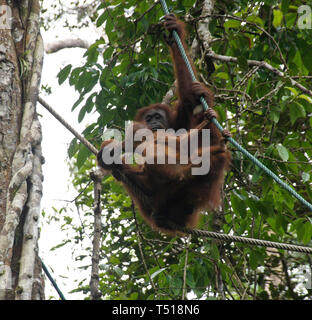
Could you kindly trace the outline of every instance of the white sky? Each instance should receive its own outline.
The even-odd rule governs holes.
[[[43,173],[44,177],[43,188],[42,209],[49,214],[53,212],[51,208],[55,207],[58,209],[67,204],[61,200],[72,200],[78,194],[71,185],[69,177],[69,171],[66,163],[68,146],[73,137],[71,133],[64,128],[61,124],[38,103],[37,108],[38,113],[42,115],[40,119],[43,135],[42,147],[45,160],[43,167]],[[65,66],[70,63],[77,66],[83,63],[83,55],[86,50],[77,48],[75,49],[65,49],[53,54],[45,55],[41,83],[43,85],[48,85],[52,87],[52,94],[47,96],[43,93],[40,94],[57,112],[79,132],[83,131],[86,125],[92,123],[92,116],[87,114],[84,121],[79,124],[77,120],[79,106],[73,114],[70,109],[78,97],[78,93],[74,91],[74,88],[69,86],[67,81],[61,86],[58,85],[57,73]],[[39,252],[41,258],[51,272],[50,266],[53,270],[52,275],[56,282],[67,299],[82,299],[82,294],[70,294],[67,292],[77,287],[72,280],[79,278],[79,269],[72,270],[73,263],[71,247],[67,246],[51,252],[50,249],[61,242],[66,236],[64,232],[60,230],[60,225],[54,222],[49,225],[45,222],[45,218],[41,217],[41,222],[42,228],[39,243]],[[97,34],[92,30],[78,30],[71,32],[66,28],[62,28],[62,21],[57,23],[56,27],[46,32],[43,30],[41,31],[45,44],[54,41],[58,35],[59,39],[76,38],[86,39],[90,42],[96,40]],[[46,298],[52,295],[58,299],[58,294],[50,284],[49,280],[46,278]]]

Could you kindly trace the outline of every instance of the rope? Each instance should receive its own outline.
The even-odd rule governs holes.
[[[222,233],[202,230],[196,229],[192,229],[176,225],[177,224],[170,223],[170,226],[175,229],[184,233],[191,234],[197,236],[203,236],[219,240],[225,241],[238,242],[246,244],[260,246],[264,247],[268,247],[298,252],[312,254],[312,247],[294,245],[292,244],[281,243],[270,241],[251,238],[239,236],[230,235]]]
[[[183,227],[170,223],[171,227],[175,229],[184,233],[191,234],[198,236],[204,236],[220,240],[227,241],[232,241],[244,243],[252,245],[265,246],[288,250],[301,252],[308,253],[312,253],[312,248],[268,241],[256,239],[237,236],[233,236],[226,234],[195,229],[191,229]],[[116,179],[123,182],[131,189],[133,193],[137,198],[141,199],[143,207],[148,211],[152,211],[150,201],[150,197],[143,192],[135,183],[123,174],[120,170],[114,169],[113,174]],[[82,136],[77,132],[59,115],[41,98],[39,96],[38,100],[43,107],[44,107],[58,120],[79,140],[92,152],[97,155],[97,149]],[[59,294],[64,301],[65,299],[54,280],[51,276],[43,262],[41,260],[44,271]]]
[[[54,110],[48,103],[39,96],[38,98],[38,102],[47,110],[60,122],[79,140],[94,154],[97,155],[98,151],[92,144],[81,135],[68,123],[57,113]]]
[[[300,246],[263,240],[237,236],[233,236],[226,234],[183,227],[171,224],[173,228],[179,231],[197,236],[205,236],[216,239],[226,241],[231,241],[260,246],[269,247],[305,253],[312,253],[312,248],[304,246]],[[260,167],[263,171],[273,178],[277,183],[287,190],[296,198],[305,205],[312,211],[312,205],[302,197],[288,185],[284,182],[275,174],[264,165],[256,158],[241,146],[231,137],[227,140],[255,164]],[[142,200],[144,207],[151,209],[150,202],[150,198],[141,189],[119,170],[115,169],[113,173],[116,179],[120,180],[130,187],[134,194]],[[42,106],[43,106],[72,133],[79,140],[92,152],[97,156],[98,150],[82,136],[77,132],[63,119],[42,99],[39,96],[38,100]],[[180,52],[186,64],[187,68],[190,73],[192,80],[196,82],[196,78],[181,41],[176,31],[173,31],[173,36],[178,46]],[[219,123],[216,118],[212,118],[211,120],[222,133],[223,130],[222,126]],[[165,0],[160,0],[166,15],[169,13]],[[205,110],[209,108],[205,99],[201,96],[200,100]],[[51,282],[56,284],[50,275],[42,262],[43,268]]]
[[[47,268],[43,262],[41,259],[41,261],[42,267],[45,273],[48,278],[59,295],[61,299],[62,300],[66,300],[63,294],[59,288],[57,284],[49,272]]]
[[[98,150],[87,140],[80,134],[68,123],[57,113],[55,111],[47,102],[40,97],[38,97],[38,102],[55,117],[58,121],[62,123],[64,127],[68,129],[77,139],[89,149],[92,153],[96,155],[98,154]],[[131,189],[135,196],[141,200],[145,208],[150,208],[150,198],[141,190],[137,184],[132,181],[129,177],[120,170],[118,168],[114,168],[113,175],[116,179],[121,181],[125,184]]]
[[[293,189],[263,164],[255,157],[246,150],[241,146],[231,137],[227,138],[229,142],[248,158],[256,165],[260,168],[280,185],[289,192],[293,196],[298,199],[298,200],[312,211],[312,204],[307,201],[301,196]],[[186,64],[188,70],[190,74],[193,81],[197,81],[193,70],[185,51],[179,36],[177,32],[173,30],[173,36],[178,46],[181,55]],[[167,15],[170,13],[166,4],[166,0],[160,0],[163,8],[164,13]],[[215,117],[211,119],[211,120],[221,132],[224,131],[222,127]],[[204,110],[208,110],[208,105],[204,97],[200,97],[200,101],[204,108]]]

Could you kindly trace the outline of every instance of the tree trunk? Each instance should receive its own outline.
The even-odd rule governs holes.
[[[38,95],[44,50],[41,36],[39,32],[40,22],[39,17],[40,9],[38,0],[7,1],[0,0],[0,299],[13,299],[17,300],[44,299],[44,285],[38,251],[40,204],[42,193],[42,177],[41,128],[35,108]]]

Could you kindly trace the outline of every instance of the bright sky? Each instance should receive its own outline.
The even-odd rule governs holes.
[[[66,163],[67,159],[67,149],[69,144],[73,137],[61,124],[38,103],[37,106],[38,113],[42,115],[40,121],[42,126],[43,136],[42,146],[45,163],[43,166],[43,173],[44,177],[43,188],[42,209],[51,215],[52,211],[52,207],[59,209],[66,204],[63,200],[72,200],[77,194],[70,183],[68,167]],[[60,86],[58,85],[57,74],[63,67],[70,63],[77,66],[82,64],[85,49],[76,49],[65,49],[53,54],[45,55],[41,83],[43,85],[48,85],[52,87],[52,94],[47,96],[43,93],[40,94],[57,112],[79,132],[82,132],[86,125],[92,123],[92,116],[87,114],[84,121],[79,124],[77,120],[78,109],[72,114],[71,107],[78,97],[78,93],[73,88],[69,86],[67,82]],[[75,288],[77,286],[73,283],[73,279],[78,279],[80,271],[77,269],[73,270],[72,250],[69,245],[51,252],[50,249],[61,242],[67,236],[64,232],[60,230],[60,225],[55,222],[47,225],[43,217],[41,217],[41,233],[39,243],[39,248],[40,256],[50,271],[50,266],[53,270],[52,275],[60,288],[67,299],[81,299],[81,294],[68,294],[67,292]],[[42,29],[41,33],[46,44],[53,41],[59,36],[59,39],[76,38],[86,39],[91,42],[95,40],[97,36],[94,30],[76,30],[72,33],[66,28],[62,28],[62,22],[58,22],[56,27],[46,32]],[[50,284],[48,279],[46,279],[46,298],[52,295],[58,299],[58,295]],[[76,212],[74,208],[73,216]]]

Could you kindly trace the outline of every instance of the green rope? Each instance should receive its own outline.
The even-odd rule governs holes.
[[[51,275],[46,266],[43,262],[41,259],[41,261],[42,267],[46,275],[55,289],[59,295],[59,296],[61,299],[62,300],[66,300],[65,297],[62,292],[59,288],[56,282]]]
[[[312,211],[312,204],[307,201],[301,196],[291,187],[283,181],[274,173],[263,164],[255,157],[246,150],[233,139],[229,136],[228,141],[235,147],[255,164],[259,167],[267,174],[286,190],[293,196],[306,206]],[[178,46],[180,52],[186,64],[187,68],[190,73],[191,77],[193,81],[197,81],[193,70],[185,51],[179,36],[177,32],[173,30],[173,36]],[[216,118],[212,118],[211,122],[212,121],[221,132],[224,130]],[[165,0],[161,0],[162,7],[166,15],[170,13],[166,4]],[[204,108],[204,110],[208,110],[208,105],[204,97],[201,97],[200,100]]]

